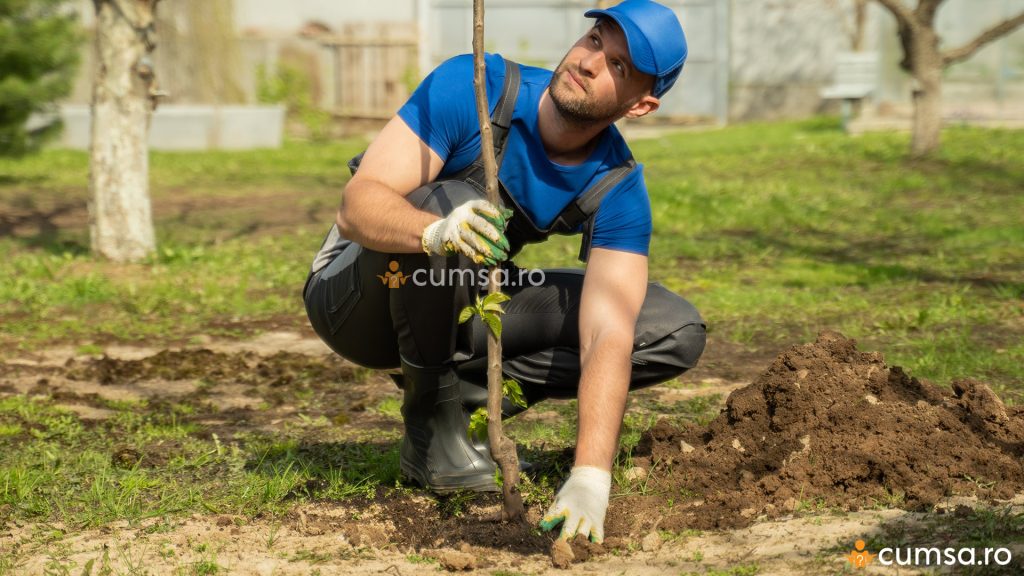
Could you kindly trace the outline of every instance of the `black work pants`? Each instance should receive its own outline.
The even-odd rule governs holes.
[[[398,368],[401,358],[420,367],[453,364],[464,379],[486,385],[486,328],[478,317],[464,324],[457,323],[460,310],[485,292],[481,269],[462,256],[442,257],[421,254],[383,254],[350,242],[328,265],[309,277],[304,296],[308,316],[315,331],[336,353],[357,364],[378,369]],[[528,400],[550,397],[576,397],[581,370],[579,359],[579,308],[585,271],[576,269],[522,271],[509,261],[502,266],[508,279],[503,291],[511,297],[502,316],[503,371],[521,383]],[[635,329],[632,363],[631,390],[669,380],[695,366],[705,346],[705,324],[695,307],[658,283],[650,283]],[[411,193],[408,199],[414,206],[444,216],[461,203],[480,197],[475,188],[459,182],[434,183]]]

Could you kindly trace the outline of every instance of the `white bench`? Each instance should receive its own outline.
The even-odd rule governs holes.
[[[874,52],[848,52],[838,54],[836,60],[836,69],[832,84],[822,89],[819,95],[824,99],[838,99],[842,101],[842,119],[844,130],[847,126],[852,113],[852,104],[868,98],[873,94],[877,87],[878,67],[878,54]]]

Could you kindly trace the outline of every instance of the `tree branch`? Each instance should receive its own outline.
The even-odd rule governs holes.
[[[884,7],[896,18],[899,38],[903,49],[903,57],[900,63],[900,68],[909,73],[913,73],[913,68],[911,59],[912,45],[912,36],[919,25],[917,18],[916,13],[911,11],[901,0],[875,0]]]
[[[984,31],[971,41],[964,45],[958,48],[952,49],[943,53],[943,65],[946,66],[962,61],[970,57],[979,49],[989,43],[1013,31],[1024,23],[1024,12],[1021,13],[1012,18],[1006,20]]]
[[[919,22],[926,24],[930,27],[934,21],[935,16],[940,4],[945,0],[919,0],[918,7],[913,11]]]
[[[915,19],[914,13],[905,5],[899,0],[875,0],[891,12],[896,18],[899,24],[907,26],[911,26]]]

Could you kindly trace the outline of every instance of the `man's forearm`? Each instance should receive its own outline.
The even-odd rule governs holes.
[[[616,451],[629,388],[633,333],[621,333],[598,336],[583,352],[581,359],[581,378],[578,396],[579,421],[575,461],[575,466],[592,466],[611,471]]]
[[[415,208],[401,195],[381,184],[371,180],[354,181],[345,188],[344,200],[336,215],[338,227],[343,236],[373,250],[390,253],[413,253],[421,251],[422,232],[426,226],[438,220],[439,216]]]

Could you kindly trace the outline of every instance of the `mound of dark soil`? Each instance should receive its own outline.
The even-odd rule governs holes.
[[[987,499],[1007,499],[1024,490],[1024,407],[1007,408],[987,385],[973,380],[955,381],[950,391],[911,377],[898,367],[885,365],[881,354],[859,352],[854,341],[826,331],[813,343],[795,347],[779,355],[770,367],[750,385],[731,393],[721,414],[705,428],[694,425],[680,429],[662,421],[644,435],[637,449],[638,464],[652,469],[647,487],[655,496],[614,500],[608,527],[618,533],[636,533],[638,520],[662,518],[660,529],[743,527],[759,517],[776,517],[809,507],[825,507],[849,510],[882,504],[909,509],[926,509],[948,495],[975,495]],[[650,512],[637,514],[638,505]]]

